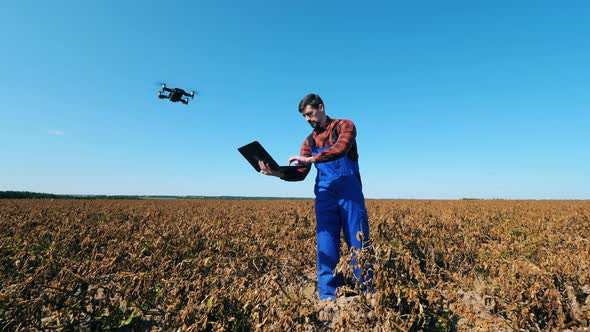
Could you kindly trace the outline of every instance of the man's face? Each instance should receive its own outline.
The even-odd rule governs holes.
[[[317,109],[313,108],[311,105],[307,105],[306,107],[301,113],[305,118],[305,120],[309,123],[311,127],[315,129],[319,129],[325,120],[325,116],[323,104],[320,104]]]

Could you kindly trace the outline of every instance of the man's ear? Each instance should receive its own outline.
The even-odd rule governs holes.
[[[318,110],[321,110],[319,111],[324,112],[324,105],[323,104],[319,104],[318,106]]]

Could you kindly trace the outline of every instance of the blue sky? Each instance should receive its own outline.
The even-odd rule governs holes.
[[[416,198],[453,199],[466,197],[520,199],[590,199],[590,92],[590,3],[584,1],[550,2],[528,1],[422,1],[418,2],[262,1],[100,1],[20,1],[0,4],[0,34],[4,46],[0,55],[0,190],[20,190],[70,194],[118,194],[282,196],[313,197],[314,170],[303,183],[289,183],[256,173],[236,150],[240,146],[258,139],[281,164],[297,152],[311,129],[297,111],[298,101],[310,91],[322,95],[329,116],[352,119],[357,127],[361,170],[366,198]],[[156,99],[159,81],[200,92],[188,106]]]

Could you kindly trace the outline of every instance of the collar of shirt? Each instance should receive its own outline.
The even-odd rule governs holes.
[[[326,121],[325,125],[319,128],[314,130],[318,133],[324,132],[330,125],[332,121],[332,119],[328,116],[326,116]]]

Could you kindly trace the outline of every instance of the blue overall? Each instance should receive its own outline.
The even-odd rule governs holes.
[[[316,231],[317,241],[317,264],[319,299],[335,299],[336,290],[343,282],[341,275],[333,276],[334,270],[339,260],[339,254],[341,241],[340,234],[341,229],[343,230],[344,238],[349,249],[353,247],[359,249],[367,246],[369,238],[368,216],[362,191],[358,162],[354,161],[346,155],[338,159],[330,162],[316,163],[317,173],[315,188]],[[355,268],[354,273],[360,285],[371,278],[370,274],[361,276],[360,268]],[[330,147],[319,148],[312,147],[312,156]],[[357,232],[362,232],[362,237],[357,238]],[[357,265],[353,255],[352,265]]]

